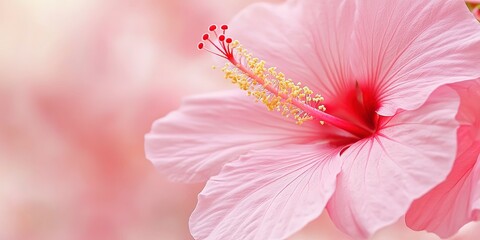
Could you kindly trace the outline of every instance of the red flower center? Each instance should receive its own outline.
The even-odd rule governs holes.
[[[329,114],[353,123],[369,130],[370,134],[364,135],[359,137],[367,137],[378,131],[379,116],[376,112],[379,106],[378,99],[372,87],[366,86],[362,86],[357,83],[355,86],[352,86],[340,95],[335,97],[335,102],[324,104],[328,110]]]

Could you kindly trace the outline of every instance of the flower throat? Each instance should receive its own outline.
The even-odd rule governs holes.
[[[321,102],[325,99],[320,95],[315,93],[307,86],[302,86],[301,82],[294,83],[291,79],[287,79],[282,72],[277,72],[275,67],[266,68],[266,62],[254,57],[235,40],[226,36],[228,25],[222,25],[219,30],[216,25],[212,25],[208,28],[211,34],[205,33],[202,38],[203,41],[198,44],[198,49],[207,51],[228,61],[222,69],[225,74],[225,78],[238,86],[242,90],[246,91],[247,95],[255,97],[256,101],[264,104],[269,111],[277,111],[287,118],[293,117],[299,125],[310,120],[317,120],[322,125],[327,123],[351,133],[356,136],[361,137],[372,135],[372,130],[349,122],[324,112],[327,110]]]

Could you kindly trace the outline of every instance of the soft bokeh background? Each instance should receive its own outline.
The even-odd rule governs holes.
[[[210,55],[196,51],[196,43],[210,23],[226,23],[237,11],[256,0],[172,0],[103,0],[0,0],[0,240],[74,240],[78,239],[107,240],[191,239],[188,229],[188,218],[196,203],[196,196],[203,185],[170,183],[144,158],[143,137],[154,120],[177,108],[183,96],[229,88],[218,72],[212,71]],[[291,239],[350,239],[337,230],[325,214]],[[373,239],[438,239],[434,235],[406,230],[401,221],[396,225],[383,230]],[[480,234],[480,226],[473,223],[452,239],[473,239]]]

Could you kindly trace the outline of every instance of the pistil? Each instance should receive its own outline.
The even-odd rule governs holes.
[[[221,69],[225,74],[225,78],[230,80],[241,89],[247,91],[247,94],[255,97],[257,102],[261,102],[266,105],[269,111],[276,110],[286,117],[293,116],[298,125],[306,121],[311,120],[317,120],[321,124],[327,123],[359,137],[364,137],[373,134],[372,130],[356,124],[349,122],[325,112],[326,110],[325,106],[321,103],[324,99],[318,94],[314,94],[312,90],[306,86],[302,87],[300,82],[295,84],[291,79],[287,79],[283,73],[279,72],[273,67],[267,69],[265,61],[255,58],[239,44],[239,42],[226,37],[225,33],[229,26],[225,25],[221,26],[222,34],[216,32],[217,27],[213,25],[208,28],[215,35],[217,43],[212,41],[209,34],[204,34],[202,38],[204,42],[199,43],[198,48],[205,50],[217,56],[224,58],[229,62]],[[213,49],[207,49],[205,42],[213,46]]]

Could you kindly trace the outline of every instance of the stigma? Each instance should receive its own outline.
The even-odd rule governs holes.
[[[225,74],[225,78],[229,80],[250,96],[254,97],[256,102],[259,102],[265,105],[269,111],[277,111],[287,118],[291,117],[295,119],[296,123],[300,125],[306,121],[315,119],[310,112],[314,111],[326,111],[325,106],[321,103],[325,99],[320,95],[315,93],[307,86],[303,86],[300,82],[294,83],[293,80],[286,78],[285,74],[277,71],[275,67],[267,67],[265,61],[256,58],[243,47],[242,47],[238,41],[228,37],[225,34],[228,29],[228,25],[222,25],[219,29],[216,25],[212,25],[208,28],[211,34],[207,33],[202,36],[203,41],[198,44],[198,48],[209,52],[215,55],[226,59],[228,61],[222,69]],[[319,123],[324,124],[324,120],[319,120]]]

